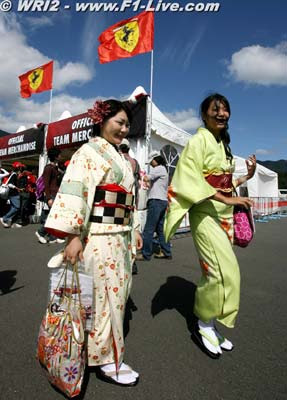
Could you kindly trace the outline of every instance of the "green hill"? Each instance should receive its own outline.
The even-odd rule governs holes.
[[[263,161],[257,160],[258,163],[273,171],[278,173],[278,183],[279,189],[287,189],[287,160],[269,161]]]
[[[281,173],[287,173],[287,160],[269,161],[263,161],[257,160],[258,163],[264,166],[269,169],[273,170],[274,172]]]

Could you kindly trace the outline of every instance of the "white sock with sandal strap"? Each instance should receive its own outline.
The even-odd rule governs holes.
[[[231,341],[227,339],[218,332],[216,328],[213,329],[215,329],[215,333],[219,341],[219,344],[222,349],[226,351],[232,351],[234,346],[233,345]]]
[[[216,335],[214,327],[213,320],[209,321],[211,322],[206,323],[200,320],[198,320],[199,332],[202,338],[202,341],[204,345],[211,353],[216,354],[222,354],[222,352],[218,338]]]
[[[138,379],[139,375],[136,371],[133,371],[131,367],[126,364],[122,362],[120,366],[118,374],[116,372],[116,367],[115,363],[107,364],[99,367],[105,376],[110,378],[116,382],[120,384],[128,384],[126,385],[133,383]]]

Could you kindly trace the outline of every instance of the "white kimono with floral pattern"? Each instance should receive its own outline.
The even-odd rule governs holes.
[[[94,223],[89,222],[90,215],[93,209],[93,202],[97,185],[114,184],[120,185],[128,192],[134,192],[134,177],[130,163],[109,143],[103,138],[95,137],[85,144],[74,154],[68,167],[59,190],[48,217],[45,227],[66,233],[80,235],[85,244],[84,253],[85,268],[94,275],[94,327],[88,336],[88,365],[94,366],[114,362],[118,365],[123,360],[124,348],[123,322],[126,303],[131,289],[131,276],[132,261],[135,256],[135,249],[134,230],[138,228],[136,210],[133,214],[130,225]]]

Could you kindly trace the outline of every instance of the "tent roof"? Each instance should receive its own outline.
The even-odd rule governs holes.
[[[245,160],[244,158],[238,156],[234,156],[235,164],[236,162],[236,167],[235,174],[237,175],[246,174],[247,172],[247,170]],[[267,177],[277,177],[277,173],[257,163],[256,172],[261,175],[265,175]]]
[[[273,171],[257,163],[256,171],[252,179],[248,180],[246,183],[248,191],[250,197],[278,197],[278,175]],[[234,155],[235,165],[235,171],[234,176],[237,177],[247,174],[247,169],[245,159]]]

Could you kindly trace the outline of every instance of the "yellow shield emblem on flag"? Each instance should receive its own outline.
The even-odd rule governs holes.
[[[42,68],[38,68],[34,70],[28,75],[28,81],[29,79],[31,89],[33,90],[37,90],[40,86],[43,80],[43,75],[44,73]]]
[[[118,30],[114,33],[115,40],[119,47],[131,53],[135,48],[136,47],[139,40],[140,33],[139,32],[139,26],[137,21],[131,21],[123,26]]]

